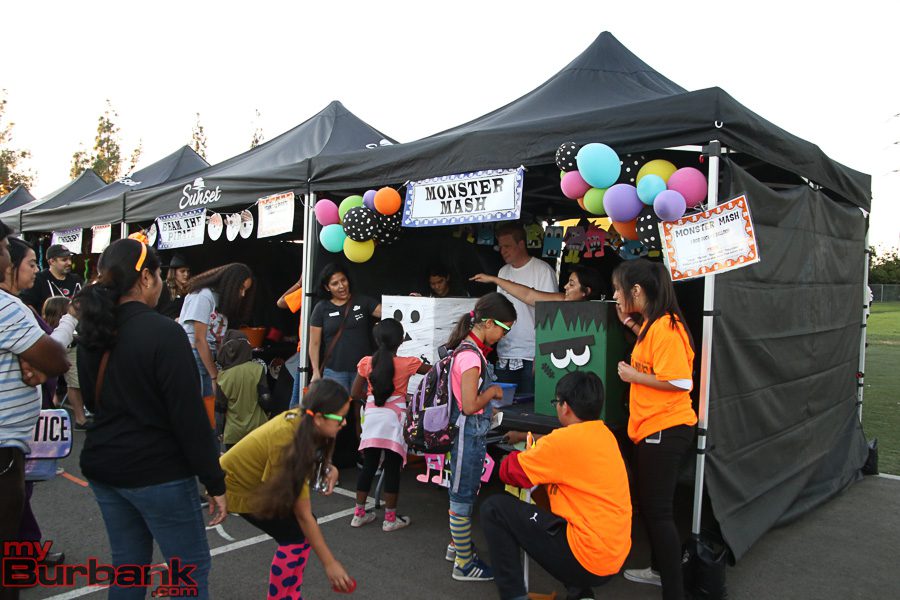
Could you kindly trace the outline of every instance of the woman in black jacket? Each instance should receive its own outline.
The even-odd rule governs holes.
[[[80,463],[96,497],[107,528],[114,565],[151,565],[154,538],[170,565],[169,573],[176,573],[179,566],[194,565],[194,569],[185,585],[196,584],[197,597],[207,598],[210,556],[195,477],[199,477],[210,495],[211,526],[223,521],[226,515],[224,475],[218,463],[217,445],[200,394],[200,381],[187,337],[181,326],[153,310],[161,293],[160,263],[155,251],[137,240],[125,239],[112,243],[99,258],[99,281],[84,288],[74,301],[80,318],[78,368],[86,403],[96,416],[88,431]],[[140,587],[124,588],[110,587],[110,599],[144,598],[147,589]]]

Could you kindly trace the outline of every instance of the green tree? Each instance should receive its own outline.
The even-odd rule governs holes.
[[[191,146],[196,153],[203,158],[206,159],[207,139],[204,129],[200,122],[200,115],[198,111],[196,114],[196,119],[192,131],[192,135]]]
[[[872,257],[870,262],[869,283],[878,284],[900,284],[900,254],[896,248],[889,249],[881,252],[876,252],[874,248],[870,248]]]
[[[6,90],[0,90],[0,196],[4,196],[21,184],[29,188],[33,184],[34,176],[29,170],[22,170],[20,162],[29,159],[31,155],[29,151],[7,147],[12,141],[12,130],[15,123],[4,124],[3,119],[7,103],[6,96]]]
[[[129,166],[127,174],[133,173],[136,167],[142,156],[142,139],[139,139],[137,147],[133,151],[130,158],[129,162]]]
[[[258,109],[255,109],[255,128],[251,140],[250,148],[252,149],[256,147],[265,140],[264,135],[262,129],[259,125],[260,113]]]
[[[118,115],[107,98],[105,112],[99,117],[93,150],[90,154],[82,148],[73,154],[70,175],[73,179],[81,174],[86,168],[91,168],[107,183],[117,180],[123,175],[122,171],[124,166],[120,141],[120,129],[114,120]],[[140,146],[134,151],[140,156]]]

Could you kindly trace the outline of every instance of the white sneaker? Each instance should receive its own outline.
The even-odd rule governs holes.
[[[388,532],[397,530],[409,526],[411,522],[410,518],[407,516],[396,515],[395,521],[384,520],[382,527],[383,531]]]
[[[644,569],[626,569],[624,572],[624,576],[627,580],[638,583],[649,584],[657,586],[661,586],[661,579],[659,573],[648,567]]]
[[[351,526],[357,528],[372,522],[377,518],[375,512],[367,512],[362,517],[354,515],[351,521]]]
[[[455,562],[456,552],[455,545],[451,542],[447,547],[445,555],[445,559],[449,562]]]

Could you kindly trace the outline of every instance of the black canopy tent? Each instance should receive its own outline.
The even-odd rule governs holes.
[[[25,186],[19,185],[0,199],[0,218],[4,218],[13,211],[26,205],[35,202],[35,198]]]
[[[395,144],[393,140],[361,120],[337,101],[333,101],[321,111],[294,128],[250,150],[187,177],[127,194],[125,221],[132,222],[152,220],[161,215],[204,206],[211,210],[247,208],[266,195],[293,190],[305,193],[307,189],[309,162],[312,157],[336,156],[353,150]],[[202,184],[209,194],[197,195],[193,185],[197,179],[202,179]]]
[[[9,215],[10,220],[15,219],[15,225],[22,232],[22,217],[25,212],[38,209],[56,209],[76,201],[84,196],[101,188],[107,184],[91,169],[86,169],[77,177],[70,182],[31,204],[19,207],[17,211]],[[61,222],[60,228],[69,226],[65,222]]]
[[[201,157],[189,146],[184,146],[169,155],[128,176],[113,182],[89,193],[66,205],[55,208],[42,205],[32,210],[26,210],[21,217],[22,229],[26,231],[47,231],[67,227],[82,227],[123,221],[125,210],[125,196],[130,192],[184,177],[209,166],[208,162]]]
[[[561,142],[605,142],[623,155],[674,147],[706,145],[714,139],[725,145],[717,191],[723,200],[746,192],[756,224],[761,263],[718,276],[715,325],[712,338],[707,479],[710,502],[732,554],[739,559],[767,530],[821,504],[856,479],[867,452],[857,412],[857,379],[867,220],[861,209],[870,210],[871,178],[829,159],[819,148],[769,123],[717,88],[687,92],[650,68],[608,33],[602,33],[586,51],[546,83],[524,97],[466,124],[411,143],[311,160],[310,187],[313,193],[349,191],[489,168],[527,167],[524,209],[545,214],[549,205],[571,210],[572,202],[561,198],[553,153]],[[307,290],[313,274],[305,269]],[[306,251],[311,265],[313,244]]]

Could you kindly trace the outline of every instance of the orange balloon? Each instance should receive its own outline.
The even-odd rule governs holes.
[[[584,202],[584,198],[582,197],[577,199],[577,202],[579,205],[583,210],[587,210],[585,207]]]
[[[376,210],[380,213],[386,216],[395,214],[401,207],[402,203],[402,199],[400,195],[395,189],[388,187],[384,187],[376,192],[374,199],[374,205]]]
[[[634,241],[638,240],[638,235],[636,229],[636,219],[628,222],[611,222],[617,232],[625,239]]]

